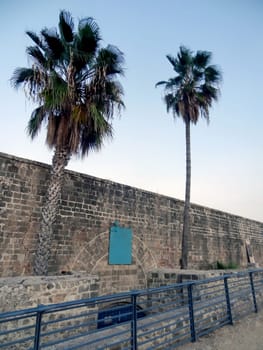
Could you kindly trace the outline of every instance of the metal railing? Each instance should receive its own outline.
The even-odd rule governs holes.
[[[227,324],[232,324],[237,319],[251,312],[257,312],[263,303],[263,269],[257,269],[248,271],[228,274],[218,277],[194,281],[156,288],[134,291],[113,295],[49,305],[40,305],[35,308],[4,313],[0,314],[0,349],[53,349],[90,349],[112,350],[121,349],[138,350],[155,349],[173,349],[182,344],[196,341],[199,337]]]

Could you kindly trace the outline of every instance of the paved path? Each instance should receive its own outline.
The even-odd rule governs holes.
[[[206,336],[201,337],[197,342],[185,345],[178,348],[178,350],[263,350],[263,309],[257,314],[251,314],[245,317],[240,320],[235,322],[234,326],[226,326]]]

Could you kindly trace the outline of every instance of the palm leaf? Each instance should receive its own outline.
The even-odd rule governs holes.
[[[32,139],[38,134],[41,128],[42,123],[44,120],[46,116],[46,111],[44,107],[45,106],[41,106],[37,108],[32,112],[30,119],[28,123],[27,130],[28,133]]]
[[[207,66],[204,72],[205,77],[205,81],[208,83],[212,83],[216,84],[220,82],[222,79],[221,73],[218,67],[213,65]]]
[[[161,85],[166,85],[167,83],[167,81],[160,81],[156,83],[155,86],[156,87],[160,86]]]
[[[115,47],[110,45],[105,48],[101,49],[100,50],[97,56],[95,68],[101,70],[101,74],[103,70],[103,73],[108,76],[111,75],[119,74],[123,75],[123,68],[122,68],[124,61],[124,56],[122,52]]]
[[[34,41],[36,45],[40,47],[40,48],[44,50],[45,48],[43,43],[40,37],[35,33],[31,31],[26,31],[26,34]]]
[[[76,48],[81,52],[87,54],[94,54],[96,51],[98,47],[99,41],[101,40],[100,35],[99,28],[93,18],[89,17],[88,18],[82,19],[79,23],[78,30],[78,34],[76,38]]]
[[[46,50],[50,59],[55,60],[59,60],[64,52],[64,47],[56,31],[54,30],[50,30],[46,28],[41,31],[41,35],[43,36],[46,46]]]
[[[36,63],[44,68],[48,67],[47,66],[47,61],[43,54],[39,48],[38,46],[30,46],[28,47],[27,47],[26,51],[29,56],[33,58]]]
[[[104,119],[94,105],[91,109],[92,116],[88,125],[83,128],[80,142],[80,146],[82,157],[86,155],[91,151],[96,151],[102,147],[104,138],[111,138],[113,134],[113,130],[111,124]]]
[[[180,65],[187,66],[191,66],[193,59],[192,55],[192,51],[189,49],[183,46],[181,46],[179,50],[179,52],[177,56],[177,60],[179,61]]]
[[[60,12],[59,19],[59,29],[62,40],[63,40],[68,43],[70,43],[72,42],[74,38],[74,32],[73,34],[74,27],[74,23],[71,14],[68,12],[63,10],[63,11]]]
[[[27,82],[32,79],[33,79],[34,75],[34,70],[31,68],[16,68],[11,78],[11,83],[13,86],[13,87],[17,88],[22,84]]]
[[[211,53],[207,51],[197,51],[196,55],[193,58],[193,63],[195,67],[199,69],[203,69],[210,63],[211,59]]]
[[[51,72],[49,76],[49,80],[48,84],[44,90],[43,91],[42,96],[45,102],[45,106],[50,109],[55,110],[55,109],[60,110],[66,103],[68,99],[68,86],[66,82],[54,71]]]

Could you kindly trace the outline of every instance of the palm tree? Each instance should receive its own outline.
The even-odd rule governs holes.
[[[64,170],[73,154],[87,155],[91,151],[100,149],[105,138],[112,136],[112,127],[111,122],[115,111],[120,111],[124,105],[122,100],[123,90],[117,79],[119,75],[123,74],[123,54],[115,46],[100,47],[101,38],[99,28],[95,21],[90,17],[80,20],[76,32],[74,28],[74,23],[71,14],[63,10],[59,16],[59,30],[44,28],[38,35],[30,31],[25,32],[32,40],[35,45],[27,47],[26,51],[33,64],[28,68],[18,68],[14,71],[11,82],[15,88],[23,86],[27,97],[37,104],[30,117],[27,130],[32,139],[38,134],[43,123],[47,126],[46,144],[54,151],[51,174],[45,202],[42,209],[42,215],[37,249],[34,264],[34,272],[38,275],[46,275],[48,271],[48,263],[53,232],[53,226],[57,213]]]
[[[213,65],[209,65],[211,60],[211,52],[199,51],[195,54],[187,48],[181,46],[179,52],[176,57],[169,55],[166,56],[177,75],[167,81],[160,81],[155,86],[164,85],[165,94],[164,99],[167,108],[167,112],[172,111],[174,117],[181,117],[185,124],[186,146],[186,176],[185,199],[183,222],[182,245],[182,254],[180,262],[181,268],[184,269],[188,267],[188,244],[190,236],[190,197],[191,175],[191,160],[190,137],[190,123],[196,124],[200,116],[209,121],[209,109],[212,105],[213,101],[217,100],[220,91],[218,86],[221,81],[221,75],[219,69]]]

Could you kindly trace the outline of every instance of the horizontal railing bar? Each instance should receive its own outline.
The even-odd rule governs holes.
[[[143,311],[148,311],[150,308],[152,311],[156,308],[157,309],[166,307],[166,308],[170,306],[177,305],[179,304],[174,302],[173,302],[169,302],[164,304],[160,303],[162,304],[157,304],[147,308],[143,309]]]
[[[52,320],[48,320],[41,322],[42,326],[47,326],[53,324],[59,324],[57,323],[64,322],[70,320],[75,320],[80,318],[93,316],[98,314],[98,310],[96,313],[91,313],[81,314],[70,316],[64,318],[60,318]]]
[[[162,297],[158,297],[152,296],[150,300],[152,301],[150,302],[160,302],[161,300],[165,300],[167,298],[180,301],[183,300],[183,294],[184,292],[180,292],[178,291],[177,293],[170,296],[170,295],[168,296],[166,295]],[[186,289],[185,291],[186,294]]]
[[[46,332],[42,332],[41,335],[42,338],[45,337],[56,334],[61,333],[67,332],[67,331],[76,329],[81,328],[85,326],[87,326],[91,324],[90,322],[87,322],[77,325],[68,326],[63,328],[59,328],[51,331]]]
[[[116,346],[123,343],[128,342],[130,342],[131,338],[131,337],[123,339],[116,341],[112,341],[114,342],[107,343],[107,346]]]
[[[226,315],[227,313],[226,308],[224,309],[223,307],[219,307],[217,308],[209,309],[209,310],[202,312],[198,312],[200,313],[195,312],[195,318],[197,323],[202,317],[203,320],[204,316],[204,315],[208,314],[212,314],[213,312],[213,314],[217,313],[215,314],[221,313]]]
[[[154,314],[157,309],[158,313],[159,314],[163,312],[159,310],[167,309],[167,307],[165,307],[165,304],[160,304],[162,305],[154,305],[153,307],[149,307],[145,309],[143,309],[144,312],[149,313],[149,311],[150,311]],[[171,306],[168,311],[174,311],[187,309],[188,305],[188,302],[182,305],[174,305],[171,309]],[[167,310],[163,311],[166,312],[167,312]]]
[[[149,327],[157,323],[164,322],[164,321],[168,321],[173,318],[178,317],[178,315],[174,315],[174,314],[170,316],[171,317],[163,318],[159,317],[153,321],[148,323],[146,322],[149,318],[153,318],[150,316],[142,319],[143,324],[142,325],[138,325],[138,329],[142,328]],[[183,313],[179,315],[180,316],[188,317],[188,315],[187,313]]]
[[[209,303],[214,300],[219,300],[223,298],[224,294],[222,293],[214,295],[204,295],[200,297],[195,299],[193,297],[193,300],[195,304],[206,303],[206,304]]]
[[[189,330],[187,331],[189,332],[180,334],[177,336],[178,338],[186,335],[190,336],[189,325],[185,325],[187,326],[184,326],[180,328],[176,328],[176,332],[177,330],[180,331],[185,329]],[[153,338],[151,338],[137,343],[139,344],[137,345],[141,346],[146,344],[152,341],[153,340],[155,339]],[[138,339],[141,337],[139,336],[144,336],[148,334],[151,334],[152,332],[157,330],[156,328],[155,330],[146,332],[140,335],[138,335]],[[170,331],[166,333],[171,333],[171,332],[175,333],[174,329],[173,331]]]
[[[243,288],[249,285],[250,283],[251,282],[247,280],[246,282],[245,280],[245,283],[236,284],[232,284],[230,280],[229,287],[232,291],[233,290],[238,290]]]
[[[189,343],[190,339],[186,338],[188,339],[181,340],[183,341],[179,341],[175,344],[172,344],[168,349],[166,345],[166,349],[164,350],[173,350],[178,347],[187,344],[185,343]],[[159,350],[163,350],[162,348]]]
[[[234,299],[238,299],[236,298],[240,299],[240,297],[251,297],[250,293],[251,295],[251,289],[250,291],[248,290],[247,290],[244,292],[241,291],[233,293],[231,292],[229,293],[230,295],[231,300],[234,301],[236,300]]]
[[[30,337],[23,338],[16,340],[11,341],[4,344],[0,344],[0,348],[6,347],[7,346],[11,346],[17,344],[21,344],[29,341],[33,341],[34,340],[34,336],[30,336]]]
[[[111,337],[120,336],[119,335],[114,335],[116,334],[112,335],[104,336],[103,339],[99,338],[101,339],[96,339],[93,341],[89,341],[85,342],[85,341],[81,343],[82,346],[92,345],[99,342],[103,341],[107,339],[110,339]],[[71,346],[71,350],[77,349],[79,347],[79,343],[78,345],[76,345],[72,347]],[[131,339],[130,337],[125,340],[125,341],[129,341]]]
[[[176,336],[172,339],[169,339],[162,342],[160,342],[160,343],[150,347],[151,348],[146,348],[149,349],[157,349],[161,347],[159,346],[162,346],[161,350],[162,348],[163,350],[163,346],[172,342],[174,343],[175,340],[176,342],[176,340],[181,338],[181,336]],[[155,340],[158,339],[158,337],[154,337],[156,338],[152,338],[151,340]],[[160,339],[164,337],[161,337],[159,335],[159,340]],[[174,346],[177,344],[173,344]],[[190,336],[189,339],[190,341]]]
[[[208,308],[212,305],[224,303],[225,302],[225,298],[219,297],[218,298],[210,299],[211,300],[206,300],[202,302],[195,303],[194,308],[194,310],[205,309],[203,308]]]
[[[9,330],[0,331],[0,337],[4,335],[15,333],[17,333],[21,331],[32,329],[35,329],[35,325],[34,324],[32,325],[22,327]]]
[[[85,343],[80,343],[82,344],[78,344],[71,346],[73,347],[67,347],[67,350],[74,350],[82,348],[85,346],[89,345],[91,344]],[[96,350],[105,350],[105,345],[102,346],[104,347],[99,347],[99,349],[96,345]],[[130,341],[130,338],[129,338],[122,340],[122,344],[124,342],[126,342]],[[115,343],[111,343],[106,345],[108,346],[106,347],[110,346],[115,345]],[[122,346],[122,350],[128,349],[130,350],[130,346],[126,348],[123,348]]]
[[[149,334],[164,328],[163,326],[158,327],[160,328],[156,328],[152,329],[140,334],[139,336],[142,336],[146,334]],[[169,324],[165,324],[165,327],[169,327],[174,325],[183,321],[186,321],[184,320],[176,320],[176,321],[168,323]],[[171,319],[173,318],[169,318],[169,319],[166,320],[168,321],[173,320]],[[185,326],[182,327],[188,327],[189,329],[189,324]],[[145,325],[144,328],[146,327],[149,327],[149,325]],[[142,329],[143,329],[143,328],[139,328]],[[181,329],[180,327],[179,329]]]
[[[96,330],[84,333],[83,333],[63,339],[59,341],[52,341],[45,344],[41,346],[42,348],[59,344],[63,342],[67,342],[78,338],[82,338],[88,336],[93,336],[97,334],[101,333],[104,331],[101,329],[96,329]],[[115,336],[119,336],[128,332],[128,330],[122,330],[124,331],[119,331],[115,333],[105,337],[102,339],[106,339]],[[105,326],[104,330],[109,330],[109,329],[113,330],[117,328],[118,327],[125,325],[125,323],[121,323],[123,324],[116,324],[112,326],[107,327],[107,329]],[[102,340],[100,339],[96,339],[94,340],[87,344],[92,344]],[[130,323],[130,320],[129,322],[126,323]]]
[[[203,318],[198,321],[196,321],[196,325],[197,329],[204,326],[207,322],[208,320],[210,324],[215,323],[221,320],[225,320],[228,319],[226,314],[222,313],[218,313],[217,315],[216,313],[216,319],[215,319],[211,321],[211,316],[208,316]]]
[[[202,336],[210,333],[217,329],[222,327],[228,324],[229,324],[229,320],[225,320],[225,321],[219,324],[215,325],[211,327],[208,327],[210,328],[205,330],[205,331],[198,332],[197,336],[198,338]]]
[[[206,285],[200,285],[199,283],[198,288],[197,290],[204,291],[202,290],[207,290],[216,288],[220,288],[224,287],[223,280],[224,279],[221,279],[212,283],[210,283]],[[214,283],[216,282],[221,282],[219,283]]]

